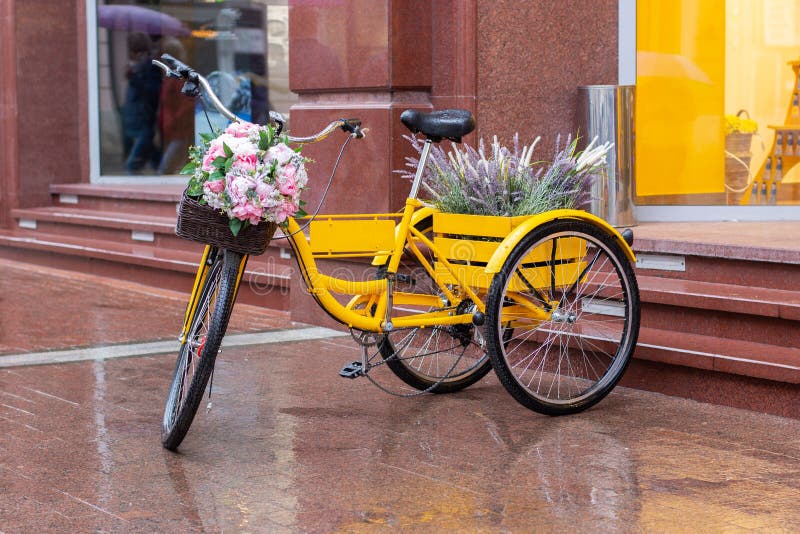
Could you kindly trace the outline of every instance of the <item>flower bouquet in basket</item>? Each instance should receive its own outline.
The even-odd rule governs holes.
[[[264,251],[276,228],[294,215],[303,215],[301,195],[307,185],[306,160],[297,149],[289,148],[287,136],[277,137],[271,126],[263,126],[247,122],[234,122],[216,136],[204,135],[202,145],[190,147],[189,162],[180,172],[191,176],[179,206],[177,234],[189,239],[249,254],[258,254]]]

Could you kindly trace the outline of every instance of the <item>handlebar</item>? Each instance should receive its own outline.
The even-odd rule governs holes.
[[[242,120],[225,107],[214,92],[206,78],[187,65],[168,54],[163,54],[160,62],[157,58],[152,61],[154,65],[162,69],[167,77],[187,80],[181,92],[188,96],[197,96],[205,94],[222,115],[231,121],[238,122]],[[352,137],[359,139],[365,137],[366,130],[361,129],[361,121],[357,119],[343,119],[333,121],[317,134],[305,137],[299,137],[287,136],[290,142],[303,144],[321,141],[338,128],[350,133]],[[277,125],[276,135],[281,133],[286,120],[279,112],[269,111],[269,120]]]

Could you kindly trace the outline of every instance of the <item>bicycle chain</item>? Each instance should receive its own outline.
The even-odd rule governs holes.
[[[399,360],[403,359],[398,357],[396,352],[388,359],[384,359],[375,364],[370,363],[379,353],[379,351],[374,353],[371,357],[367,357],[367,345],[362,345],[362,358],[364,362],[364,369],[363,376],[367,377],[373,385],[385,393],[395,396],[405,398],[410,398],[432,392],[449,377],[451,372],[456,368],[466,351],[466,349],[458,356],[451,366],[438,381],[425,389],[406,394],[400,393],[390,390],[377,382],[369,373],[370,369],[384,365],[392,358]]]

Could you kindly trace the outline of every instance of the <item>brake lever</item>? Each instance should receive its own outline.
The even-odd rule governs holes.
[[[353,138],[360,139],[364,138],[368,129],[361,129],[361,123],[360,119],[340,119],[342,123],[341,128],[344,131],[350,133]]]

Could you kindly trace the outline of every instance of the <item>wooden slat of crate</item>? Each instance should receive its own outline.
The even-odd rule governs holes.
[[[310,246],[313,254],[339,255],[346,254],[376,254],[389,252],[393,249],[395,240],[395,224],[394,220],[380,219],[348,220],[344,219],[324,219],[312,221],[310,227]]]

